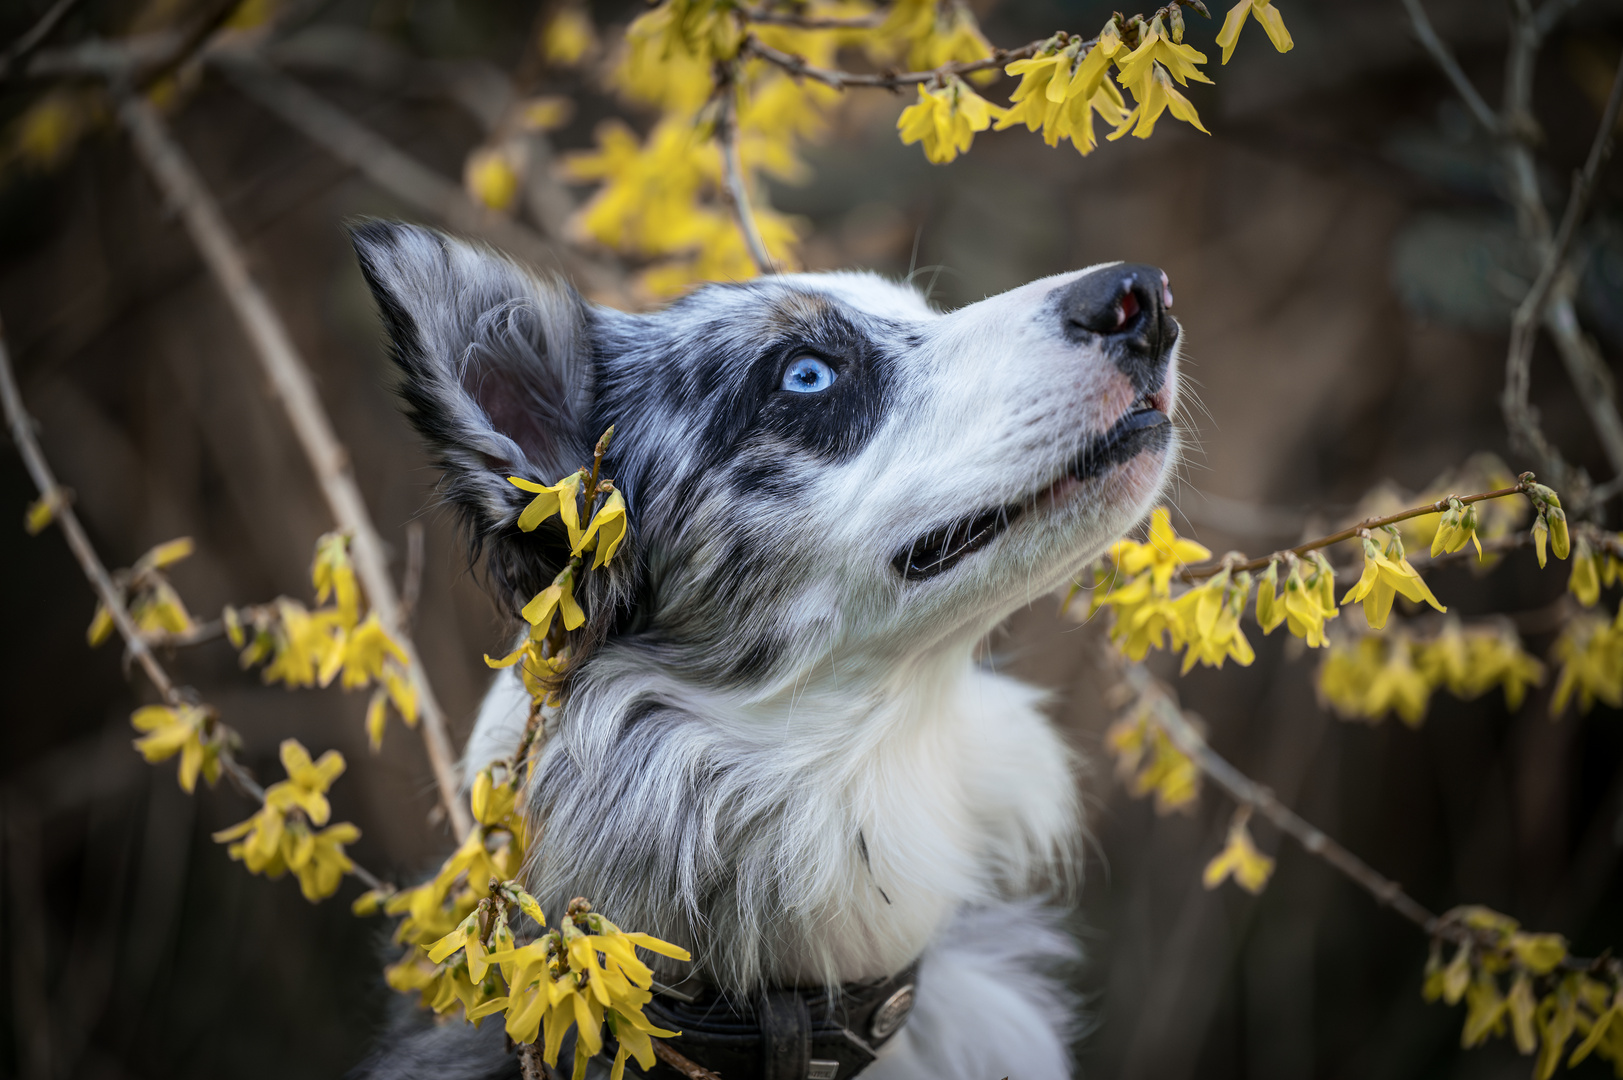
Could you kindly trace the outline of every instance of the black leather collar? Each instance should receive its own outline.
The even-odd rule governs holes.
[[[746,1000],[714,990],[702,990],[692,1003],[659,994],[643,1010],[654,1025],[683,1033],[669,1045],[695,1063],[730,1080],[850,1080],[876,1059],[878,1050],[900,1029],[912,1007],[918,963],[888,978],[844,985],[832,995],[821,989],[773,988]],[[662,1061],[644,1075],[654,1080],[684,1080],[681,1074]]]

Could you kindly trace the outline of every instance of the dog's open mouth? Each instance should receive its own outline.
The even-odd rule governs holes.
[[[966,557],[990,544],[1027,510],[1034,500],[1030,495],[1021,501],[989,509],[971,518],[959,520],[921,536],[895,554],[891,564],[907,581],[925,580],[951,569]],[[1053,492],[1068,482],[1093,479],[1115,465],[1125,463],[1144,451],[1165,449],[1171,435],[1170,419],[1154,398],[1145,395],[1107,431],[1088,440],[1058,477],[1032,494],[1036,496]]]

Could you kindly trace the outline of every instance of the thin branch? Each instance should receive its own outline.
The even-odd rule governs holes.
[[[1412,26],[1419,41],[1452,84],[1478,123],[1491,135],[1499,135],[1502,130],[1501,122],[1460,66],[1449,47],[1437,34],[1419,0],[1401,0],[1409,15]]]
[[[413,624],[420,599],[425,560],[425,531],[420,521],[413,520],[406,525],[406,564],[402,579],[401,602],[403,622],[409,629]]]
[[[174,707],[185,703],[178,689],[155,657],[124,604],[122,592],[113,581],[86,534],[71,504],[71,500],[52,472],[35,435],[33,422],[27,413],[14,377],[2,326],[0,326],[0,395],[12,439],[41,497],[53,507],[54,518],[103,607],[111,614],[115,626],[126,643],[129,656],[138,663],[166,703]]]
[[[1234,572],[1259,570],[1289,554],[1299,556],[1354,538],[1363,532],[1380,528],[1416,517],[1447,511],[1453,498],[1463,505],[1525,493],[1525,485],[1519,484],[1512,487],[1460,497],[1452,496],[1386,516],[1367,518],[1338,532],[1260,557],[1239,561],[1229,558],[1186,568],[1178,574],[1179,581],[1190,582],[1214,576],[1226,568]]]
[[[1233,800],[1263,816],[1307,851],[1331,866],[1373,897],[1380,906],[1388,907],[1432,937],[1462,944],[1482,944],[1483,937],[1464,923],[1445,915],[1440,917],[1407,893],[1397,881],[1387,878],[1342,845],[1281,803],[1269,788],[1251,779],[1214,751],[1180,707],[1170,690],[1156,680],[1142,664],[1125,661],[1114,649],[1108,649],[1106,662],[1139,701],[1149,706],[1154,722],[1178,749]],[[1604,954],[1597,958],[1565,956],[1560,965],[1563,970],[1584,972],[1614,966],[1617,962]]]
[[[225,294],[292,425],[338,527],[350,535],[355,568],[370,605],[407,655],[408,669],[418,694],[424,743],[448,818],[459,837],[472,827],[471,816],[461,800],[444,712],[432,690],[419,651],[404,626],[399,598],[389,571],[383,542],[373,523],[352,472],[348,453],[338,439],[318,395],[313,378],[280,317],[248,269],[243,252],[214,199],[156,111],[143,97],[125,96],[117,109],[141,158],[171,206],[176,209],[197,248]]]
[[[219,50],[208,57],[247,95],[349,167],[354,168],[383,190],[459,231],[478,235],[528,261],[560,267],[590,291],[612,295],[624,287],[619,275],[589,259],[552,244],[522,224],[492,212],[474,202],[459,185],[428,168],[361,123],[267,63],[245,52]]]
[[[1553,238],[1548,238],[1536,221],[1523,233],[1535,249],[1543,248],[1541,270],[1515,313],[1507,352],[1505,384],[1501,404],[1508,428],[1526,447],[1544,458],[1547,467],[1559,462],[1562,469],[1569,469],[1542,432],[1529,401],[1531,360],[1540,323],[1550,330],[1573,383],[1602,442],[1615,477],[1623,475],[1623,417],[1619,416],[1611,375],[1605,363],[1579,326],[1570,295],[1571,284],[1560,280],[1569,272],[1565,258],[1588,206],[1600,169],[1610,152],[1623,94],[1623,64],[1620,60],[1603,113],[1584,166],[1575,174],[1567,205]],[[1519,202],[1535,201],[1543,211],[1535,180],[1515,185]],[[1532,168],[1525,147],[1515,154],[1513,167]],[[1519,38],[1533,37],[1524,18]],[[1568,478],[1557,475],[1557,481],[1571,485]],[[1528,47],[1520,40],[1517,47],[1525,53]]]
[[[190,705],[186,694],[176,685],[154,655],[126,607],[122,593],[98,555],[44,455],[16,383],[3,330],[0,325],[0,396],[11,437],[42,499],[53,505],[53,521],[58,525],[81,568],[126,645],[127,654],[137,660],[166,705],[174,708]],[[245,766],[236,760],[228,746],[220,746],[218,758],[223,770],[238,788],[259,803],[265,802],[265,789]],[[386,888],[382,880],[358,864],[352,865],[351,873],[372,888]]]
[[[777,271],[763,238],[749,200],[739,148],[735,81],[729,77],[719,88],[719,112],[716,122],[716,135],[722,155],[725,192],[750,256],[759,274],[771,274]]]
[[[662,1062],[689,1080],[723,1080],[720,1075],[697,1064],[662,1040],[655,1038],[650,1040],[656,1057]]]
[[[58,0],[55,4],[26,32],[0,54],[0,80],[8,76],[14,66],[18,64],[40,45],[80,0]]]
[[[992,57],[975,61],[956,61],[931,70],[900,73],[858,73],[814,66],[801,57],[769,46],[753,37],[746,37],[740,51],[740,56],[752,56],[773,64],[797,76],[811,79],[841,90],[853,87],[874,87],[894,89],[984,70],[1000,69],[1012,61],[1033,56],[1045,45],[1048,39],[1043,39],[1012,50],[995,50]]]
[[[1271,790],[1255,782],[1211,749],[1166,690],[1140,664],[1125,663],[1120,666],[1120,675],[1138,699],[1152,706],[1155,721],[1177,747],[1236,802],[1250,807],[1300,843],[1305,850],[1329,863],[1376,899],[1429,934],[1438,931],[1439,917],[1407,894],[1398,883],[1383,876],[1362,860],[1278,801]]]

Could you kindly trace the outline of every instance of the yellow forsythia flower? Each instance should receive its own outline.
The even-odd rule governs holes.
[[[549,486],[514,476],[508,477],[509,484],[536,495],[520,514],[516,522],[521,531],[530,532],[554,514],[559,515],[567,530],[571,546],[576,547],[580,542],[582,534],[579,518],[579,493],[585,478],[584,471],[577,471]]]
[[[588,13],[580,7],[565,6],[558,9],[548,21],[542,32],[542,52],[547,62],[564,66],[573,66],[589,53],[596,50],[597,38],[595,28]]]
[[[1371,539],[1364,539],[1365,567],[1359,580],[1343,597],[1340,604],[1362,601],[1366,620],[1370,627],[1378,630],[1385,626],[1395,596],[1400,594],[1415,602],[1424,601],[1440,612],[1446,612],[1415,569],[1407,562],[1400,539],[1393,535],[1385,552],[1381,551]]]
[[[1130,130],[1137,138],[1148,138],[1153,132],[1155,122],[1169,107],[1174,116],[1209,134],[1201,124],[1193,106],[1173,85],[1173,81],[1186,86],[1189,80],[1211,83],[1196,65],[1207,62],[1207,57],[1190,46],[1175,42],[1164,28],[1161,17],[1156,16],[1142,34],[1139,46],[1118,61],[1117,83],[1131,91],[1135,99],[1135,106],[1110,135],[1111,140],[1120,139]]]
[[[1129,791],[1135,797],[1155,793],[1157,812],[1163,814],[1191,807],[1199,793],[1200,771],[1193,761],[1178,749],[1147,708],[1140,709],[1112,725],[1106,732],[1105,746],[1117,757],[1117,774],[1129,783]]]
[[[919,100],[903,111],[897,125],[902,143],[908,145],[922,141],[927,159],[934,164],[948,163],[971,147],[975,133],[986,130],[993,120],[1002,117],[1006,110],[986,101],[960,79],[950,76],[945,84],[933,90],[922,84],[918,87]]]
[[[275,627],[267,642],[276,654],[261,674],[265,683],[283,681],[289,688],[314,686],[319,681],[329,681],[342,665],[344,640],[341,613],[336,609],[326,609],[310,612],[296,602],[284,597],[277,600]],[[263,650],[258,634],[243,655],[242,662],[246,667],[261,657]]]
[[[228,843],[228,856],[234,860],[242,861],[250,873],[261,874],[274,879],[286,872],[286,865],[283,839],[286,829],[285,815],[277,808],[267,804],[247,820],[213,834],[215,842]]]
[[[602,566],[613,557],[626,534],[628,525],[625,501],[620,491],[614,490],[595,513],[589,525],[582,535],[573,553],[578,555],[584,550],[596,548],[596,556],[592,565],[594,569]]]
[[[175,707],[154,705],[140,708],[131,717],[132,726],[147,734],[133,742],[148,763],[156,763],[180,753],[181,757],[178,776],[180,785],[187,793],[193,793],[199,774],[213,787],[220,775],[219,745],[210,732],[210,715],[206,710],[188,705]]]
[[[1290,558],[1291,568],[1283,593],[1276,602],[1276,610],[1270,613],[1270,622],[1275,626],[1279,624],[1281,612],[1290,633],[1303,639],[1309,647],[1322,648],[1328,645],[1325,622],[1340,615],[1333,594],[1334,573],[1321,553],[1314,552],[1312,558],[1312,569],[1304,580],[1301,560]]]
[[[484,825],[497,825],[514,812],[517,793],[513,777],[509,774],[499,785],[494,781],[492,769],[488,767],[478,772],[470,794],[470,806],[475,820]]]
[[[566,567],[549,586],[530,600],[521,611],[522,617],[532,625],[531,636],[536,640],[542,640],[548,635],[554,615],[561,613],[565,630],[574,630],[586,620],[584,613],[575,600],[573,594],[573,571]]]
[[[1620,606],[1618,620],[1611,622],[1586,614],[1570,620],[1553,646],[1552,654],[1561,665],[1551,703],[1551,715],[1560,715],[1576,694],[1580,712],[1588,713],[1596,699],[1615,708],[1623,705],[1623,606]]]
[[[407,655],[399,644],[384,629],[376,612],[372,612],[357,626],[344,637],[341,654],[342,676],[341,685],[346,689],[363,687],[384,677],[386,660],[391,659],[402,667],[408,663]],[[329,676],[322,681],[324,685],[332,680]]]
[[[1430,553],[1432,557],[1462,549],[1466,543],[1474,543],[1480,560],[1483,554],[1478,532],[1479,521],[1475,504],[1465,506],[1457,499],[1452,499],[1449,509],[1441,515],[1431,546]]]
[[[310,826],[325,826],[331,814],[325,792],[345,768],[342,756],[331,749],[314,763],[303,746],[291,738],[281,744],[281,758],[289,778],[266,788],[264,806],[249,819],[214,834],[215,841],[229,843],[228,854],[232,859],[242,861],[249,872],[275,878],[292,869],[306,898],[313,902],[334,894],[344,874],[354,868],[342,847],[359,839],[359,831],[352,823],[339,823],[316,832]]]
[[[1248,17],[1255,18],[1263,27],[1277,51],[1281,53],[1290,51],[1294,44],[1279,12],[1269,0],[1240,0],[1226,15],[1223,26],[1215,40],[1223,50],[1221,62],[1226,65],[1234,50],[1240,33]]]
[[[907,64],[914,71],[932,70],[952,62],[971,63],[992,56],[992,48],[967,5],[958,3],[935,4],[934,18],[927,23],[925,31],[914,38],[908,51]]]
[[[75,145],[97,119],[101,111],[98,97],[85,92],[63,88],[48,92],[27,109],[15,123],[9,138],[6,157],[16,158],[35,170],[52,170],[63,163]]]
[[[552,95],[534,97],[520,104],[517,109],[519,125],[526,131],[541,132],[553,130],[566,124],[574,114],[574,103],[568,98]]]
[[[287,868],[294,873],[307,900],[315,902],[330,896],[336,892],[344,875],[354,869],[354,865],[342,849],[344,845],[353,843],[361,837],[358,828],[351,823],[343,822],[314,833],[301,823],[290,823],[283,839],[288,848],[283,858]]]
[[[1079,59],[1081,41],[1074,42],[1064,49],[1013,62],[1005,70],[1010,75],[1021,75],[1022,81],[1011,96],[1011,107],[994,127],[999,131],[1023,122],[1031,132],[1041,128],[1045,142],[1052,147],[1062,138],[1068,138],[1084,157],[1097,146],[1092,118],[1095,111],[1111,126],[1121,125],[1128,112],[1115,83],[1106,77],[1111,62],[1122,46],[1114,22],[1109,23],[1087,55]]]
[[[319,760],[313,761],[304,746],[295,739],[286,739],[281,744],[280,757],[289,779],[272,785],[265,791],[266,805],[285,812],[297,807],[317,826],[325,825],[330,817],[330,806],[325,793],[346,768],[342,755],[336,750],[327,750]]]
[[[312,567],[312,583],[317,593],[317,603],[323,603],[331,596],[335,596],[341,624],[346,629],[355,625],[359,617],[360,591],[349,554],[349,537],[340,531],[322,535],[318,540]]]
[[[387,720],[387,705],[392,703],[408,727],[415,727],[418,717],[418,697],[416,687],[407,671],[390,658],[383,663],[382,685],[377,688],[369,701],[365,722],[371,748],[375,751],[380,748]]]
[[[464,164],[464,185],[470,196],[478,203],[496,212],[505,213],[512,209],[518,197],[521,180],[513,155],[502,147],[480,147],[469,154]]]
[[[54,521],[57,509],[56,498],[43,496],[30,504],[25,513],[25,531],[30,535],[38,535]]]
[[[1568,582],[1568,591],[1585,607],[1593,607],[1598,603],[1601,593],[1601,562],[1581,534],[1571,549],[1571,566]]]
[[[1204,561],[1211,557],[1210,550],[1195,542],[1179,537],[1171,526],[1169,509],[1162,505],[1153,512],[1146,542],[1142,544],[1129,540],[1118,541],[1110,550],[1109,555],[1124,572],[1134,575],[1146,569],[1151,571],[1153,588],[1158,594],[1166,595],[1172,575],[1184,565]]]
[[[1275,860],[1257,849],[1247,827],[1247,814],[1242,810],[1230,825],[1225,848],[1206,865],[1202,877],[1203,885],[1209,890],[1215,888],[1230,877],[1244,889],[1254,894],[1260,894],[1273,872]]]
[[[1148,139],[1153,133],[1154,127],[1161,114],[1169,109],[1175,118],[1185,121],[1204,133],[1211,134],[1203,126],[1193,105],[1174,87],[1166,69],[1157,63],[1150,65],[1142,81],[1130,84],[1123,82],[1133,93],[1135,100],[1134,108],[1124,116],[1107,138],[1114,141],[1131,131],[1135,138]]]
[[[1230,570],[1226,569],[1202,585],[1191,589],[1171,604],[1177,618],[1170,624],[1176,646],[1180,638],[1188,643],[1182,669],[1185,674],[1197,663],[1221,668],[1226,659],[1233,659],[1242,666],[1249,666],[1256,656],[1240,628],[1239,620],[1249,596],[1250,578],[1247,573],[1231,577]]]

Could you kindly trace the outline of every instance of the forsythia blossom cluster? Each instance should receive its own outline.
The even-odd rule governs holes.
[[[1597,980],[1591,972],[1563,970],[1569,951],[1561,935],[1523,932],[1516,921],[1486,908],[1473,906],[1454,909],[1442,917],[1439,930],[1453,930],[1460,940],[1446,964],[1442,939],[1434,939],[1423,987],[1424,999],[1454,1005],[1463,1000],[1468,1010],[1460,1041],[1466,1049],[1482,1044],[1490,1037],[1510,1034],[1521,1054],[1536,1054],[1535,1080],[1549,1080],[1565,1057],[1570,1068],[1594,1053],[1623,1072],[1623,986],[1615,962],[1604,967],[1612,981]],[[1570,1056],[1565,1048],[1577,1039]]]
[[[604,1027],[617,1043],[610,1080],[622,1079],[627,1059],[634,1056],[643,1069],[652,1069],[656,1060],[650,1037],[671,1038],[681,1033],[655,1027],[642,1011],[651,998],[652,970],[636,956],[638,947],[684,961],[692,959],[688,951],[643,933],[627,933],[595,911],[582,897],[572,901],[561,925],[517,946],[506,918],[511,907],[517,907],[543,928],[546,921],[537,902],[511,882],[495,883],[490,896],[428,951],[429,962],[443,963],[460,952],[473,982],[493,984],[498,973],[507,992],[489,996],[466,1014],[473,1021],[504,1012],[506,1034],[517,1043],[542,1042],[542,1057],[550,1065],[557,1065],[563,1037],[576,1026],[573,1080],[584,1080],[589,1059],[604,1050]]]
[[[1561,665],[1551,700],[1551,715],[1560,715],[1575,698],[1580,711],[1586,714],[1597,700],[1615,708],[1623,706],[1623,603],[1616,617],[1609,620],[1585,613],[1570,620],[1553,646],[1553,658]]]
[[[183,602],[164,574],[164,569],[189,557],[194,551],[193,541],[187,536],[158,545],[147,552],[129,569],[113,575],[114,584],[121,590],[131,618],[143,635],[183,634],[193,629],[195,625]],[[98,604],[87,632],[87,640],[91,646],[101,645],[112,634],[114,627],[112,614],[104,605]]]
[[[332,599],[333,605],[312,610],[287,597],[245,610],[227,607],[221,615],[229,641],[240,650],[239,661],[244,668],[269,660],[261,673],[266,683],[283,682],[288,688],[330,685],[336,678],[346,690],[376,685],[366,713],[366,727],[374,750],[381,745],[388,705],[392,705],[410,727],[418,718],[417,691],[409,673],[407,654],[390,635],[375,612],[360,616],[361,593],[348,552],[348,536],[332,532],[319,538],[311,573],[318,605]]]
[[[325,828],[332,812],[325,792],[346,767],[342,755],[331,749],[314,762],[302,744],[291,738],[281,743],[280,756],[288,778],[265,789],[263,807],[249,819],[213,835],[216,841],[229,843],[228,854],[252,872],[274,879],[289,871],[294,873],[307,900],[314,902],[333,894],[353,864],[342,849],[360,838],[359,829],[346,821]]]
[[[395,931],[395,942],[409,947],[399,961],[384,971],[388,984],[398,992],[418,992],[422,1005],[442,1014],[459,1007],[466,1014],[496,994],[494,984],[487,984],[483,968],[477,981],[465,960],[442,962],[428,960],[428,949],[468,917],[488,893],[487,882],[518,879],[528,843],[528,828],[518,801],[518,783],[513,771],[498,765],[480,771],[469,799],[475,823],[462,844],[448,857],[434,877],[416,887],[397,891],[373,890],[363,894],[353,903],[356,914],[369,915],[381,908],[388,914],[403,916]]]
[[[1360,717],[1376,721],[1393,711],[1410,727],[1421,724],[1433,692],[1443,688],[1461,699],[1474,699],[1496,686],[1502,688],[1508,710],[1519,710],[1529,687],[1543,684],[1546,667],[1524,650],[1513,629],[1504,624],[1464,629],[1457,619],[1448,618],[1434,637],[1418,641],[1402,631],[1333,642],[1316,677],[1320,698],[1345,718]]]
[[[500,660],[485,656],[485,663],[494,669],[520,665],[520,673],[536,707],[559,704],[556,687],[570,660],[572,650],[565,635],[583,625],[586,615],[574,596],[578,574],[587,571],[586,553],[594,554],[588,569],[596,571],[612,560],[626,537],[629,526],[624,495],[608,480],[595,480],[614,429],[610,427],[598,442],[593,469],[582,468],[549,486],[515,476],[508,482],[534,496],[516,520],[520,531],[531,532],[556,515],[563,526],[571,557],[550,584],[526,603],[520,613],[530,628],[524,643]],[[588,523],[582,528],[581,499],[585,489]],[[563,634],[554,633],[555,619],[561,624]]]
[[[796,224],[760,204],[757,174],[793,181],[805,175],[798,146],[826,130],[825,113],[840,93],[818,79],[799,79],[795,63],[828,69],[843,49],[861,49],[871,64],[890,69],[899,60],[917,74],[917,100],[903,112],[897,126],[903,143],[921,143],[930,162],[946,163],[969,149],[977,132],[1023,123],[1053,145],[1067,137],[1084,156],[1095,148],[1094,113],[1113,126],[1109,138],[1148,137],[1165,111],[1205,131],[1194,107],[1178,88],[1211,80],[1199,69],[1208,57],[1184,42],[1183,7],[1209,14],[1199,0],[1176,0],[1148,17],[1115,15],[1091,41],[1062,31],[1004,69],[1021,80],[1007,109],[986,100],[960,76],[982,84],[996,77],[989,62],[995,52],[962,0],[897,0],[880,19],[866,0],[814,0],[796,8],[805,25],[753,20],[749,8],[723,0],[666,0],[631,22],[621,54],[611,65],[611,83],[631,103],[657,105],[662,113],[643,137],[622,121],[607,121],[597,130],[597,150],[570,156],[565,169],[573,179],[601,185],[576,222],[580,233],[605,245],[655,261],[640,280],[652,294],[676,293],[696,280],[749,278],[756,268],[725,203],[722,158],[714,138],[724,124],[734,123],[745,188],[754,191],[757,225],[772,259],[784,264],[798,232]],[[514,151],[485,147],[468,159],[468,189],[488,205],[505,210],[515,201],[520,179]],[[596,39],[584,10],[568,6],[547,25],[543,52],[556,63],[576,64]],[[1260,23],[1281,53],[1293,46],[1280,14],[1269,0],[1243,0],[1229,14],[1218,40],[1226,62],[1248,17]],[[757,42],[783,63],[767,60]]]
[[[1111,726],[1105,737],[1105,746],[1115,756],[1117,773],[1127,784],[1134,797],[1155,793],[1157,811],[1163,814],[1192,807],[1199,793],[1200,772],[1195,763],[1176,746],[1155,718],[1153,706],[1141,701],[1128,714]]]

